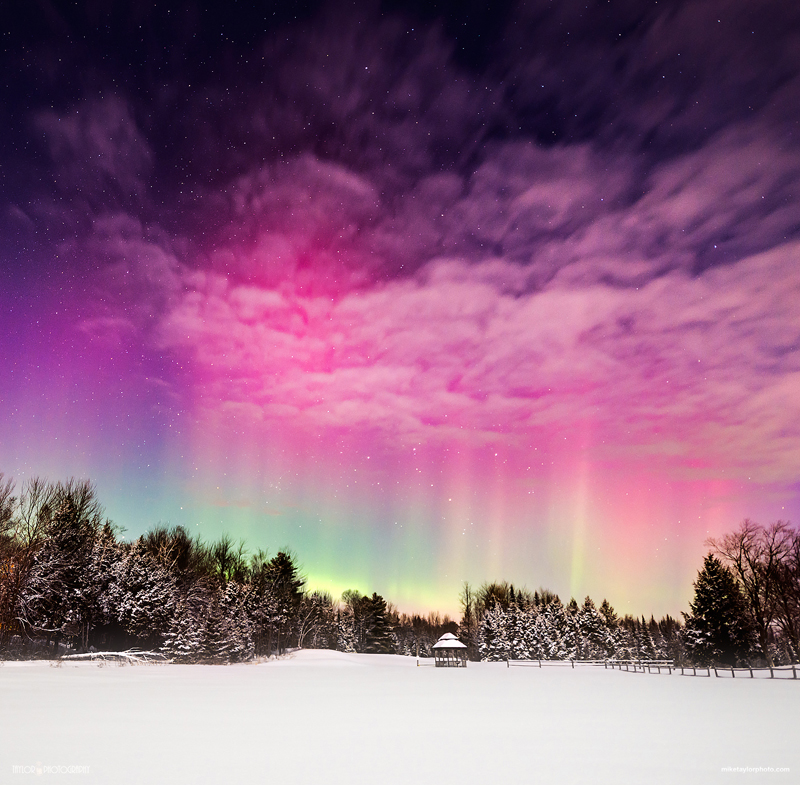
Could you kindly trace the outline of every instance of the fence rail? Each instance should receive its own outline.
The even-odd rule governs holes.
[[[608,660],[607,668],[638,672],[656,673],[660,674],[665,671],[670,675],[675,668],[674,661],[665,659],[661,660],[657,659],[627,659],[623,660]]]
[[[548,660],[544,659],[518,660],[507,659],[507,667],[550,667],[555,666],[576,668],[589,666],[609,668],[629,672],[666,674],[670,675],[674,673],[686,676],[709,677],[714,676],[720,678],[777,678],[797,680],[800,666],[795,664],[784,666],[763,667],[695,666],[675,665],[674,660],[647,660],[639,659],[617,660]]]
[[[506,661],[508,667],[516,666],[539,667],[570,667],[574,668],[576,665],[581,666],[605,666],[606,660],[551,660],[545,659],[523,660],[512,660],[510,659]]]

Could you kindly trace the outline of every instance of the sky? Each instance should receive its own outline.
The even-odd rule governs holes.
[[[0,470],[21,484],[31,477],[92,479],[109,516],[132,539],[158,524],[181,525],[208,542],[226,533],[251,548],[294,550],[312,588],[376,591],[406,612],[457,612],[461,584],[496,580],[611,602],[619,613],[677,615],[687,608],[709,538],[730,531],[744,519],[800,521],[800,6],[783,0],[427,2],[100,3],[36,0],[3,15],[0,78]]]

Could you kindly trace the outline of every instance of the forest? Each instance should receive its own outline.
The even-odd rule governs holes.
[[[797,661],[800,624],[800,533],[784,521],[765,526],[746,520],[725,537],[707,542],[709,550],[694,585],[694,597],[681,622],[669,616],[660,620],[619,616],[605,599],[598,606],[590,597],[565,603],[547,588],[533,591],[504,582],[461,587],[459,621],[434,613],[424,616],[403,614],[382,596],[348,589],[338,598],[308,588],[296,556],[288,551],[252,553],[226,536],[211,544],[192,537],[181,527],[159,525],[130,543],[107,517],[90,481],[51,482],[32,478],[20,490],[0,473],[0,658],[53,657],[72,652],[141,650],[159,652],[175,662],[226,663],[278,655],[294,648],[325,648],[348,652],[385,653],[431,657],[433,645],[444,632],[454,632],[466,646],[470,660],[546,659],[561,660],[635,659],[673,659],[677,664],[711,665],[782,664]]]

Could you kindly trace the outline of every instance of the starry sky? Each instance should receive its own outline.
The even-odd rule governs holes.
[[[227,533],[254,548],[293,548],[314,588],[377,591],[406,611],[457,611],[461,583],[499,580],[612,602],[620,613],[677,615],[687,608],[707,537],[729,531],[745,518],[800,520],[800,8],[782,0],[658,0],[483,2],[245,2],[164,4],[32,1],[3,14],[0,91],[0,470],[20,483],[32,476],[92,478],[110,517],[133,538],[159,523],[180,524],[208,541]]]

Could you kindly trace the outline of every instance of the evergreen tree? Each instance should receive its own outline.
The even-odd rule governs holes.
[[[387,618],[387,611],[386,600],[374,592],[368,603],[367,614],[368,618],[365,651],[369,653],[392,653],[394,649],[390,628]]]
[[[229,661],[244,661],[252,658],[255,650],[252,624],[248,614],[250,587],[231,579],[224,588],[219,601],[220,612],[224,621],[224,630],[227,640],[225,653]]]
[[[36,553],[28,582],[21,596],[21,620],[28,633],[43,634],[56,644],[63,639],[82,650],[88,649],[93,628],[104,621],[100,598],[107,575],[98,568],[108,566],[103,557],[102,540],[114,539],[111,525],[102,525],[101,508],[90,483],[70,482],[56,486],[54,513],[47,515],[46,538]],[[98,540],[102,546],[97,549]]]
[[[182,598],[179,602],[172,617],[165,635],[162,650],[165,654],[179,662],[195,662],[201,659],[204,654],[203,640],[204,636],[204,625],[195,603],[190,598]]]
[[[751,648],[752,633],[748,623],[745,602],[739,586],[731,571],[712,555],[708,554],[695,584],[695,597],[690,606],[691,614],[686,616],[685,640],[687,649],[693,660],[699,664],[736,665],[747,661]]]
[[[542,614],[544,638],[541,642],[545,659],[567,659],[570,655],[564,640],[567,633],[567,615],[561,600],[557,598],[547,604]]]
[[[337,651],[352,653],[357,652],[357,639],[355,627],[355,620],[352,608],[345,606],[345,609],[337,611],[337,630],[336,647]]]
[[[613,608],[606,598],[603,600],[598,610],[604,622],[609,629],[615,628],[618,624],[618,618]]]
[[[203,621],[200,655],[203,660],[218,663],[230,661],[233,642],[231,638],[229,621],[225,615],[220,596],[214,596],[207,607],[205,617]]]
[[[145,648],[155,648],[160,647],[169,628],[178,599],[178,590],[175,578],[144,550],[138,541],[112,567],[113,577],[104,596],[104,604],[109,614],[125,635],[118,642],[126,648],[133,645]]]
[[[603,616],[596,608],[591,598],[587,596],[582,607],[577,612],[579,643],[579,656],[583,659],[604,659],[613,652],[613,645],[608,627]]]
[[[481,623],[480,648],[480,653],[482,661],[504,661],[510,658],[510,646],[507,625],[507,614],[501,603],[496,603],[484,613]]]
[[[580,638],[579,619],[579,609],[573,597],[565,608],[564,621],[561,637],[564,651],[563,656],[564,659],[576,659],[579,655]]]
[[[274,635],[275,648],[279,654],[295,642],[295,631],[298,610],[302,599],[305,580],[301,575],[292,555],[285,551],[280,551],[268,564],[268,577],[272,610],[271,629]]]
[[[637,657],[641,659],[656,659],[658,656],[655,642],[652,635],[651,628],[643,616],[637,623],[636,633],[637,635]]]
[[[528,636],[528,657],[531,659],[547,659],[549,633],[547,620],[543,612],[539,611],[534,607],[533,612],[530,617],[531,621]]]

